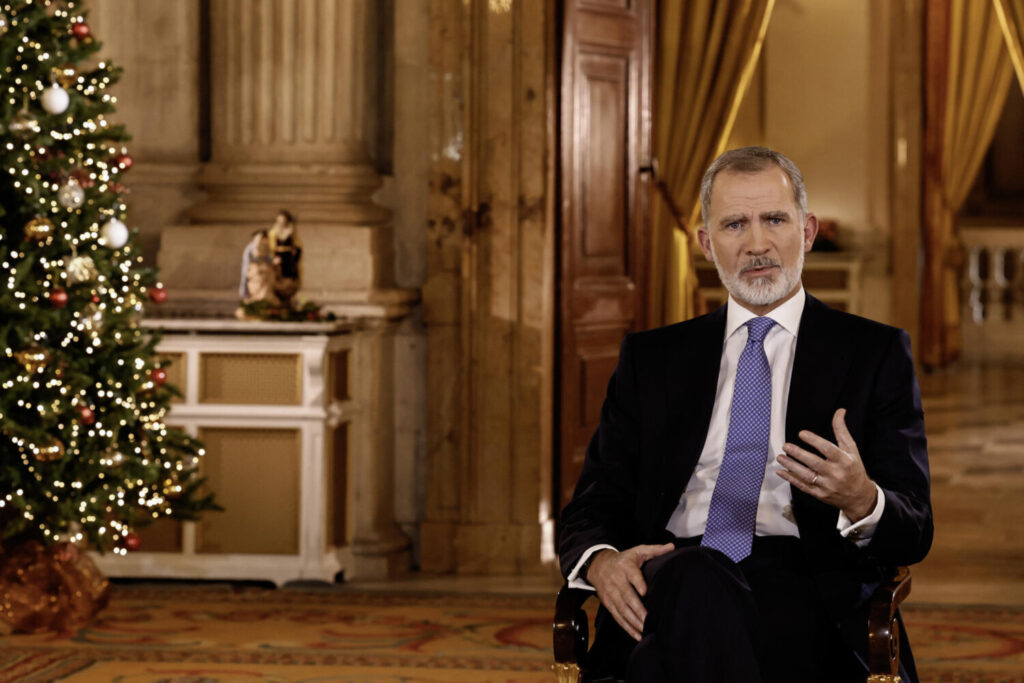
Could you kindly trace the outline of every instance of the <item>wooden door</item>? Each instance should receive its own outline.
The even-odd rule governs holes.
[[[647,222],[649,197],[646,178],[637,170],[649,162],[651,146],[651,97],[654,0],[564,0],[560,132],[560,170],[559,377],[560,407],[558,497],[562,507],[569,500],[578,477],[588,443],[598,423],[607,382],[615,367],[622,336],[643,326]]]

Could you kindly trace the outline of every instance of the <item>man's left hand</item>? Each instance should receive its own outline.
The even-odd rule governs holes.
[[[789,442],[782,447],[785,453],[778,456],[777,460],[784,469],[779,470],[779,476],[797,488],[822,501],[840,509],[854,523],[869,515],[876,505],[877,489],[866,473],[857,446],[845,424],[846,410],[841,408],[833,416],[833,427],[838,443],[833,443],[822,437],[806,430],[799,432],[799,438],[819,451],[821,456]]]

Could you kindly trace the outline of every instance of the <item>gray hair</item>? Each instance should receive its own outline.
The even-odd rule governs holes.
[[[807,215],[807,200],[806,191],[801,173],[795,164],[783,154],[765,147],[750,146],[727,151],[718,157],[710,166],[703,177],[700,194],[702,218],[706,227],[709,221],[712,187],[716,176],[723,171],[746,173],[756,173],[764,170],[773,164],[781,169],[788,176],[793,190],[794,200],[802,216]]]

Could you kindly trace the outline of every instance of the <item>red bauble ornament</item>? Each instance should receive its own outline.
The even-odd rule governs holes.
[[[79,21],[72,24],[71,30],[74,37],[80,40],[83,40],[89,36],[91,32],[90,27],[83,21]]]
[[[95,180],[90,176],[89,172],[83,169],[73,171],[71,175],[83,189],[89,189],[95,185]]]
[[[168,293],[166,289],[162,285],[148,288],[148,295],[151,301],[155,303],[160,304],[166,301],[168,297]]]
[[[95,412],[91,407],[82,405],[77,408],[79,420],[83,425],[92,425],[95,421]]]
[[[133,161],[132,157],[126,153],[122,153],[114,158],[115,163],[120,167],[125,170],[132,168]]]
[[[100,302],[100,298],[99,296],[94,294],[91,298],[92,303],[98,303]]]
[[[62,289],[54,289],[49,295],[49,303],[55,308],[63,308],[68,304],[69,298],[68,293]]]
[[[167,378],[167,372],[162,368],[155,368],[151,371],[150,376],[151,380],[157,385],[162,385],[166,382]]]
[[[124,537],[124,546],[127,551],[135,551],[139,549],[141,545],[141,540],[137,533],[131,532]]]

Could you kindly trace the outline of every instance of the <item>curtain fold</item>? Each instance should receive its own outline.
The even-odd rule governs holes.
[[[926,112],[923,244],[924,250],[921,313],[921,360],[927,367],[941,367],[956,359],[960,352],[960,310],[958,290],[959,252],[954,216],[965,200],[982,162],[998,123],[1013,76],[1013,67],[1003,40],[999,19],[992,3],[967,0],[929,0],[928,35]]]
[[[741,102],[756,66],[775,0],[661,0],[659,11],[658,55],[656,68],[655,153],[662,177],[683,214],[691,217],[684,231],[678,228],[666,204],[657,194],[653,204],[648,309],[648,325],[653,326],[684,320],[696,314],[696,276],[693,266],[695,216],[699,216],[699,191],[703,173],[714,158],[724,151]]]
[[[1016,75],[1019,86],[1024,93],[1024,0],[992,0]]]

